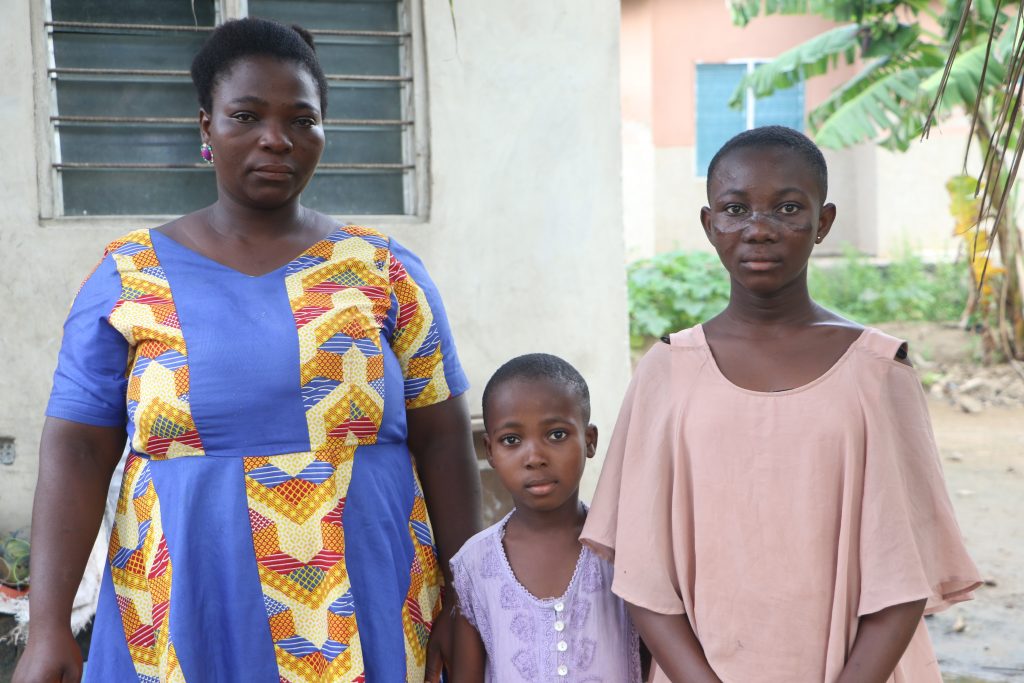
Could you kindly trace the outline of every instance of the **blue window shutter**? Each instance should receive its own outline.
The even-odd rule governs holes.
[[[756,100],[755,107],[754,125],[757,127],[769,125],[780,125],[789,127],[800,131],[804,131],[804,83],[800,82],[795,85],[784,90],[777,90],[772,95]]]
[[[728,103],[747,68],[745,64],[698,64],[697,69],[696,95],[696,174],[704,177],[711,159],[717,151],[725,142],[738,133],[746,130],[746,107],[735,109],[729,107]]]

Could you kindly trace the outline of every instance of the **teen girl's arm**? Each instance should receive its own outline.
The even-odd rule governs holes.
[[[859,619],[858,632],[847,663],[836,683],[883,683],[889,679],[910,642],[921,620],[926,604],[926,598],[917,601],[895,605],[874,613],[863,616]]]
[[[41,437],[39,470],[32,517],[32,586],[30,604],[31,631],[28,644],[13,677],[14,683],[78,683],[82,673],[81,653],[70,628],[70,617],[74,598],[102,519],[109,482],[123,451],[126,435],[124,428],[98,427],[47,417]]]
[[[674,683],[722,683],[710,666],[699,643],[686,615],[668,615],[654,612],[627,602],[628,611],[641,637],[646,644],[659,668]]]
[[[408,445],[415,459],[436,541],[439,562],[447,588],[442,610],[432,629],[427,651],[426,682],[433,683],[439,682],[443,662],[453,675],[456,669],[451,664],[453,629],[451,613],[454,602],[454,592],[449,560],[460,549],[464,542],[480,529],[481,496],[478,470],[472,444],[472,434],[468,408],[464,394],[439,403],[407,411]]]
[[[485,674],[486,651],[478,632],[463,615],[458,614],[455,618],[453,665],[450,683],[483,683]]]

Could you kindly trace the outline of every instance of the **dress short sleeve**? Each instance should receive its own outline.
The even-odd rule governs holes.
[[[451,559],[449,563],[452,572],[454,588],[458,599],[459,611],[473,627],[479,630],[477,615],[478,600],[473,590],[473,582],[467,567],[463,563],[463,557],[457,556]]]
[[[122,427],[126,424],[127,369],[130,351],[128,342],[109,322],[108,317],[121,295],[120,276],[112,257],[107,255],[83,284],[73,303],[63,329],[63,336],[46,416],[97,426]]]
[[[468,380],[459,361],[450,327],[440,295],[419,258],[392,239],[390,243],[391,258],[389,278],[392,289],[392,312],[390,344],[400,363],[404,380],[404,395],[407,409],[419,408],[441,402],[468,390]]]
[[[927,598],[926,613],[938,612],[956,602],[971,599],[971,592],[980,585],[979,573],[967,553],[946,488],[923,391],[913,369],[894,360],[888,351],[886,356],[877,358],[882,369],[860,382],[866,423],[865,467],[860,539],[861,588],[857,616],[876,612],[890,606]]]
[[[686,612],[679,579],[688,563],[683,549],[689,542],[687,530],[677,527],[673,506],[677,430],[676,407],[667,388],[673,351],[665,344],[656,344],[639,365],[626,393],[607,452],[599,481],[581,537],[583,542],[614,564],[613,592],[629,603],[663,614],[680,614]]]

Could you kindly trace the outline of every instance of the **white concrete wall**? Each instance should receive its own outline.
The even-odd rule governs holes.
[[[617,0],[477,0],[455,3],[459,35],[456,49],[448,0],[424,0],[430,135],[431,211],[426,221],[375,224],[416,251],[428,265],[444,296],[463,362],[473,384],[469,399],[476,413],[483,384],[498,364],[521,352],[546,351],[562,355],[579,368],[591,385],[595,420],[606,444],[629,373],[623,248],[619,95],[619,9]],[[33,61],[33,41],[42,39],[41,14],[30,15],[29,2],[5,2],[5,20],[0,29],[0,52],[5,68],[0,77],[0,126],[5,132],[6,159],[0,195],[0,373],[0,436],[14,436],[18,455],[13,465],[0,465],[0,531],[27,526],[36,473],[38,441],[64,314],[78,285],[110,239],[140,224],[129,220],[39,220],[36,156],[48,109]],[[597,462],[589,470],[583,487],[588,498],[599,469]],[[37,13],[42,0],[31,0]]]

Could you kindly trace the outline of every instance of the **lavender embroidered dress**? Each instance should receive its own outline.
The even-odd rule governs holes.
[[[628,616],[624,603],[610,591],[614,567],[584,547],[567,590],[561,597],[541,599],[532,595],[515,579],[501,542],[511,513],[498,523],[472,537],[450,561],[461,608],[467,619],[479,632],[487,653],[486,682],[494,683],[639,683],[641,679],[637,634]]]

